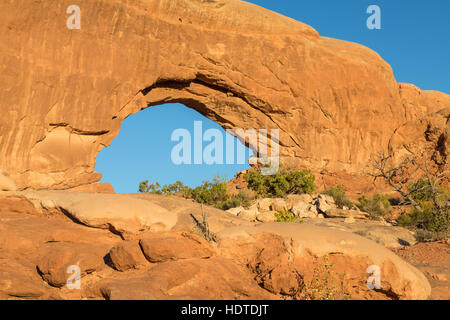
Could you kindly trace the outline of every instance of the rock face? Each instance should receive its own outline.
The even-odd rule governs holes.
[[[15,184],[6,172],[0,167],[0,191],[15,191],[17,190],[17,186]]]
[[[355,225],[314,225],[294,223],[250,223],[225,212],[206,207],[204,211],[216,238],[216,242],[206,242],[195,230],[193,216],[201,216],[202,210],[187,200],[153,195],[140,200],[151,205],[161,205],[169,212],[174,211],[177,216],[177,224],[164,232],[143,231],[135,235],[136,239],[124,240],[112,229],[96,228],[70,219],[61,211],[47,211],[26,192],[0,193],[0,299],[252,299],[301,299],[308,286],[314,279],[314,268],[322,257],[328,257],[335,267],[332,272],[336,275],[346,274],[352,299],[426,299],[430,293],[430,285],[422,273],[382,246],[352,233],[338,230],[342,229],[354,231]],[[369,290],[365,284],[369,275],[365,272],[370,265],[378,265],[381,270],[382,289],[376,291]],[[71,273],[67,271],[70,266],[80,267],[81,285],[80,290],[70,290],[66,284]],[[47,192],[47,197],[61,200],[61,192]],[[76,193],[64,192],[70,200]],[[132,220],[126,220],[131,228],[135,226]],[[102,200],[105,195],[90,195]],[[110,195],[122,200],[122,195]]]
[[[439,153],[440,160],[447,157],[448,143],[448,121],[437,111],[450,106],[450,97],[442,93],[423,91],[411,85],[398,84],[389,65],[376,53],[358,44],[322,37],[311,27],[254,5],[235,0],[202,1],[198,0],[80,0],[76,3],[81,9],[82,25],[80,30],[68,30],[66,8],[60,1],[40,1],[19,0],[0,2],[0,45],[2,56],[0,67],[0,107],[3,112],[0,122],[0,163],[20,189],[29,188],[66,189],[87,185],[94,189],[102,174],[94,172],[96,156],[118,133],[124,118],[149,106],[177,102],[194,109],[226,128],[259,128],[280,130],[280,153],[284,162],[309,168],[333,183],[342,178],[359,178],[371,155],[380,148],[392,147],[401,154],[408,143],[416,143],[421,150],[428,146]],[[428,140],[425,133],[431,122],[436,128],[437,140]]]

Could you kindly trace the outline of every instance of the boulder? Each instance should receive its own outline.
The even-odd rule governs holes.
[[[202,238],[193,234],[184,233],[177,235],[155,235],[144,238],[139,241],[140,245],[145,257],[149,262],[156,263],[194,258],[208,258],[214,255],[214,252],[210,245]]]
[[[273,199],[268,198],[265,198],[257,200],[256,204],[259,211],[271,211],[271,207],[273,202]]]
[[[60,288],[66,285],[70,275],[68,267],[73,266],[78,266],[81,272],[80,276],[82,277],[88,274],[104,269],[106,265],[103,258],[107,255],[109,249],[106,245],[78,243],[60,243],[49,243],[39,249],[39,254],[40,258],[36,267],[43,280],[52,286]]]
[[[274,222],[277,220],[275,214],[277,212],[273,211],[271,212],[262,212],[257,214],[256,219],[257,221],[265,223],[270,222]]]
[[[314,201],[314,199],[312,195],[308,194],[302,194],[300,195],[288,195],[286,199],[287,202],[290,209],[299,203],[313,203]]]
[[[235,207],[237,208],[232,208],[226,211],[227,212],[235,216],[238,216],[240,212],[245,210],[245,208],[243,207]]]
[[[126,271],[132,269],[138,269],[146,265],[147,261],[144,256],[138,243],[134,242],[125,242],[117,245],[112,248],[109,252],[109,262],[111,266],[115,269],[119,271]]]
[[[324,194],[320,194],[316,197],[318,198],[316,199],[323,200],[327,203],[331,205],[335,205],[335,201],[333,197],[329,195]]]
[[[248,209],[240,212],[238,216],[239,217],[244,220],[252,222],[255,221],[258,214],[259,213],[257,209]]]
[[[316,218],[318,213],[315,205],[307,203],[299,202],[294,206],[291,210],[294,214],[300,218]]]
[[[321,194],[321,195],[318,196],[316,200],[316,204],[318,211],[322,213],[326,213],[329,210],[335,209],[336,207],[334,200],[331,196]]]
[[[273,199],[271,207],[272,211],[280,212],[281,211],[285,210],[289,210],[289,207],[287,201],[284,199],[276,198],[278,199]]]

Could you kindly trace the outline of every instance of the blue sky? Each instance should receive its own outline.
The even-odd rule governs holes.
[[[360,43],[378,52],[393,68],[397,81],[412,83],[423,89],[443,91],[450,94],[450,0],[378,0],[344,0],[340,1],[332,0],[299,1],[287,0],[252,0],[251,2],[303,22],[315,28],[321,35]],[[103,173],[102,181],[112,183],[117,192],[136,192],[140,181],[146,180],[155,181],[165,184],[180,180],[191,186],[195,186],[215,175],[232,178],[237,171],[246,169],[248,165],[174,165],[171,160],[171,150],[177,143],[171,141],[171,134],[175,129],[185,128],[193,132],[194,121],[203,120],[203,129],[213,128],[222,129],[217,124],[207,119],[195,111],[177,103],[149,108],[130,117],[123,122],[121,131],[110,147],[103,149],[97,158],[96,171]],[[381,30],[369,30],[366,26],[366,21],[369,16],[366,12],[369,5],[378,5],[381,10]]]

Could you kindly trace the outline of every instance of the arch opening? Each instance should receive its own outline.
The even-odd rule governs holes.
[[[109,146],[101,150],[97,156],[95,171],[103,174],[101,182],[111,183],[117,193],[135,193],[138,189],[139,183],[143,181],[158,182],[162,185],[180,181],[191,187],[196,187],[206,180],[211,180],[215,175],[231,180],[237,172],[250,168],[247,160],[255,154],[251,149],[241,143],[239,139],[231,135],[216,122],[209,118],[215,119],[210,115],[206,116],[196,108],[179,103],[152,104],[122,121],[121,130]],[[184,160],[191,159],[180,163],[180,157]],[[189,133],[181,136],[180,132]],[[198,153],[200,143],[201,147]]]

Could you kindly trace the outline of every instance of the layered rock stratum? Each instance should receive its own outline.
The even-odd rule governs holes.
[[[413,85],[397,83],[390,66],[375,52],[359,44],[320,36],[312,27],[249,3],[235,0],[78,0],[82,21],[81,30],[68,30],[66,9],[73,1],[63,0],[29,1],[18,0],[0,2],[0,103],[3,113],[0,119],[0,163],[19,189],[73,189],[91,191],[108,187],[96,184],[102,176],[94,171],[97,153],[116,137],[125,118],[147,107],[177,102],[192,108],[226,128],[280,129],[280,150],[282,161],[311,169],[328,181],[361,179],[370,157],[379,150],[391,148],[399,157],[416,149],[426,152],[441,168],[447,166],[449,121],[445,116],[450,104],[450,96],[439,92],[421,90]]]

